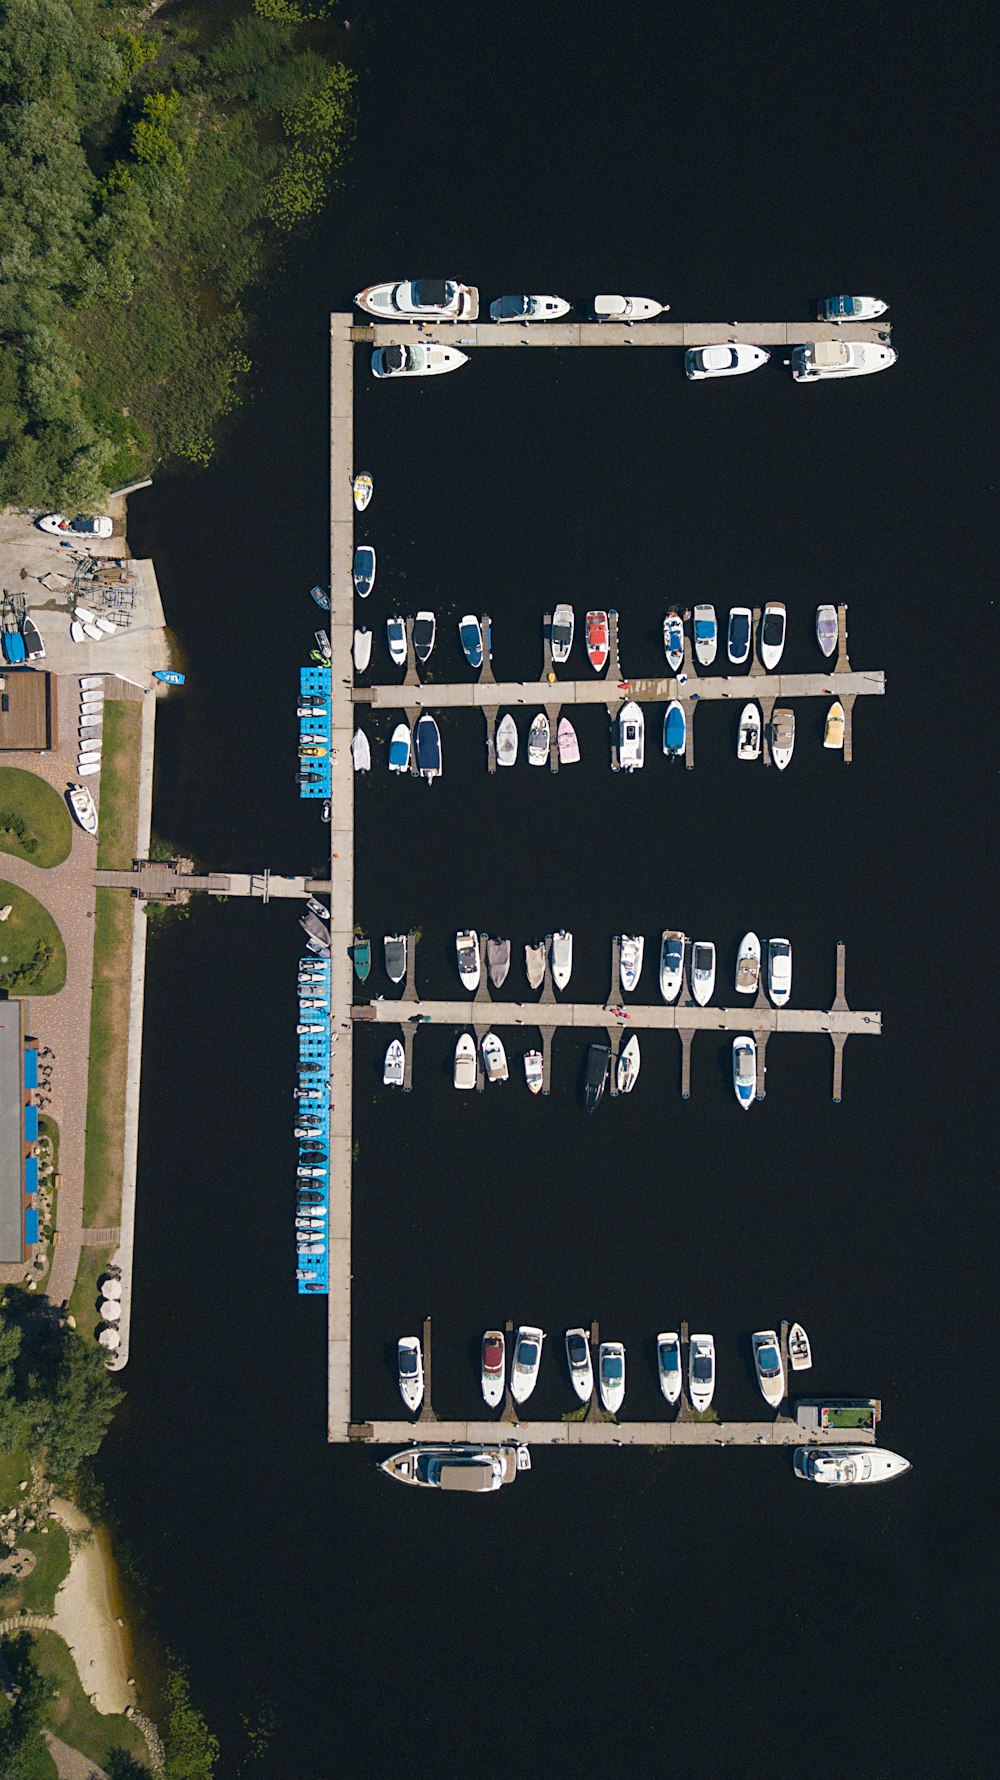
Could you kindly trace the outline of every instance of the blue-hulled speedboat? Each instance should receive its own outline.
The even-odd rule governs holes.
[[[442,755],[440,731],[435,720],[430,714],[425,712],[418,720],[414,733],[414,745],[418,774],[429,782],[442,775]]]
[[[368,598],[373,588],[376,576],[376,552],[372,545],[359,545],[355,550],[353,560],[353,579],[356,592],[359,598]]]
[[[665,716],[663,738],[663,751],[668,756],[683,756],[686,748],[686,717],[683,707],[679,701],[673,699],[668,706]]]
[[[459,623],[459,636],[461,645],[467,661],[474,670],[482,669],[484,659],[484,643],[482,626],[478,617],[471,613],[462,617]],[[491,627],[487,626],[485,654],[491,657]]]

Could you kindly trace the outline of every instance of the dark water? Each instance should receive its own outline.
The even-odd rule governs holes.
[[[776,367],[732,387],[688,387],[671,353],[485,353],[441,384],[374,388],[359,361],[356,458],[374,470],[379,576],[369,622],[426,604],[439,612],[438,675],[459,667],[451,620],[465,609],[493,612],[497,671],[509,678],[538,669],[540,612],[558,597],[621,609],[625,670],[653,671],[667,602],[788,603],[790,669],[816,666],[811,620],[818,601],[848,599],[853,665],[886,669],[890,696],[857,705],[853,767],[822,753],[816,710],[800,706],[797,753],[786,775],[735,765],[734,709],[701,712],[694,773],[667,767],[652,736],[641,776],[612,778],[602,713],[581,713],[582,766],[561,774],[484,775],[481,721],[457,714],[444,723],[445,778],[431,790],[377,772],[360,786],[356,909],[374,935],[417,924],[422,988],[452,988],[451,935],[466,924],[527,940],[563,922],[576,933],[575,992],[603,1000],[611,932],[678,926],[716,938],[724,978],[745,927],[793,938],[797,1005],[828,1005],[837,938],[844,938],[853,1003],[883,1009],[885,1035],[847,1046],[844,1105],[832,1106],[825,1039],[772,1039],[766,1105],[738,1113],[725,1041],[698,1040],[691,1102],[680,1102],[676,1042],[650,1034],[636,1093],[585,1122],[577,1097],[580,1049],[558,1041],[552,1098],[533,1103],[520,1087],[460,1100],[450,1088],[450,1035],[421,1032],[413,1095],[386,1100],[374,1034],[357,1039],[354,1303],[356,1412],[394,1413],[391,1342],[433,1312],[438,1412],[474,1407],[476,1333],[507,1315],[558,1330],[593,1317],[629,1345],[629,1414],[658,1413],[650,1339],[685,1316],[717,1334],[722,1414],[757,1413],[746,1331],[798,1315],[814,1338],[816,1391],[881,1394],[885,1443],[910,1455],[914,1471],[889,1491],[831,1495],[797,1485],[785,1456],[761,1451],[537,1454],[533,1473],[489,1504],[431,1504],[383,1483],[368,1453],[325,1447],[325,1307],[289,1295],[294,913],[239,904],[198,909],[153,944],[148,983],[134,1352],[128,1401],[107,1449],[107,1478],[154,1588],[156,1616],[231,1752],[243,1718],[270,1701],[279,1725],[261,1772],[275,1780],[501,1761],[521,1774],[775,1775],[807,1760],[889,1777],[996,1771],[991,1711],[993,1291],[988,971],[991,661],[984,383],[970,343],[983,342],[978,164],[986,118],[978,14],[952,9],[931,27],[878,6],[844,12],[487,6],[466,17],[366,4],[351,31],[363,112],[350,189],[264,313],[255,391],[212,471],[164,478],[132,507],[132,540],[154,556],[192,684],[162,722],[157,828],[214,865],[298,870],[320,863],[316,818],[292,799],[293,673],[313,626],[302,591],[325,571],[327,314],[363,282],[412,270],[468,275],[484,289],[648,290],[689,318],[797,316],[828,289],[889,295],[901,362],[885,378],[800,390]],[[535,1399],[539,1415],[567,1406],[553,1343]]]

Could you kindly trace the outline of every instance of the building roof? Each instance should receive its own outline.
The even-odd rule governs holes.
[[[55,680],[48,672],[31,669],[12,670],[0,669],[0,750],[47,750],[55,745]]]

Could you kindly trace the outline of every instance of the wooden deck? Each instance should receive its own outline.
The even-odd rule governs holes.
[[[446,1443],[491,1444],[510,1439],[524,1444],[572,1447],[613,1447],[798,1446],[875,1445],[876,1435],[869,1430],[815,1430],[800,1428],[793,1419],[779,1416],[772,1421],[736,1422],[684,1420],[680,1419],[650,1422],[605,1420],[526,1421],[514,1422],[495,1420],[442,1421],[434,1417],[432,1427],[424,1421],[386,1420],[352,1423],[347,1433],[351,1442],[403,1446],[419,1443]]]
[[[739,342],[779,349],[824,340],[889,343],[892,327],[885,322],[833,324],[814,320],[766,322],[683,322],[660,317],[652,321],[629,324],[570,320],[529,324],[486,321],[465,325],[413,322],[359,322],[350,329],[353,342],[374,347],[394,344],[439,343],[460,348],[535,347],[667,347],[675,349]]]

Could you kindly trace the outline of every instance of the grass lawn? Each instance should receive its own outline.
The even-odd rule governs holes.
[[[29,1613],[48,1615],[53,1611],[56,1591],[68,1572],[70,1561],[69,1541],[66,1531],[57,1521],[46,1521],[45,1528],[22,1536],[20,1545],[34,1552],[37,1560],[35,1568],[24,1580],[0,1578],[0,1617],[11,1617],[23,1608]]]
[[[123,1715],[103,1715],[92,1706],[80,1683],[73,1658],[64,1642],[53,1632],[34,1634],[34,1656],[39,1668],[57,1687],[57,1697],[44,1708],[43,1718],[49,1729],[91,1761],[106,1769],[117,1751],[123,1750],[141,1759],[147,1754],[145,1741],[137,1727]]]
[[[42,868],[50,868],[60,864],[68,857],[72,842],[72,819],[65,801],[52,786],[32,772],[16,767],[0,767],[0,852],[8,853]],[[22,839],[2,825],[9,815],[20,817],[28,833]],[[33,847],[24,845],[26,839],[37,844]]]
[[[0,1452],[0,1510],[11,1507],[19,1501],[22,1493],[17,1487],[22,1480],[30,1480],[31,1472],[31,1463],[28,1455],[23,1449],[8,1453]]]
[[[96,890],[93,992],[90,1039],[83,1220],[86,1226],[118,1225],[120,1217],[131,968],[132,900],[129,894],[110,889]]]
[[[103,747],[100,786],[97,865],[101,869],[130,869],[135,856],[136,830],[138,815],[138,781],[142,708],[139,702],[106,699],[104,706]],[[119,891],[120,898],[127,903],[129,898]]]
[[[98,1298],[97,1280],[106,1268],[112,1250],[84,1245],[81,1249],[76,1278],[69,1305],[69,1312],[74,1316],[78,1331],[89,1340],[100,1319],[96,1306]]]
[[[66,976],[66,955],[61,933],[47,909],[31,895],[8,881],[0,879],[0,905],[12,904],[12,912],[5,923],[0,924],[0,987],[19,995],[54,994],[64,987]],[[51,956],[41,966],[37,962],[37,949],[41,944],[51,949]]]

